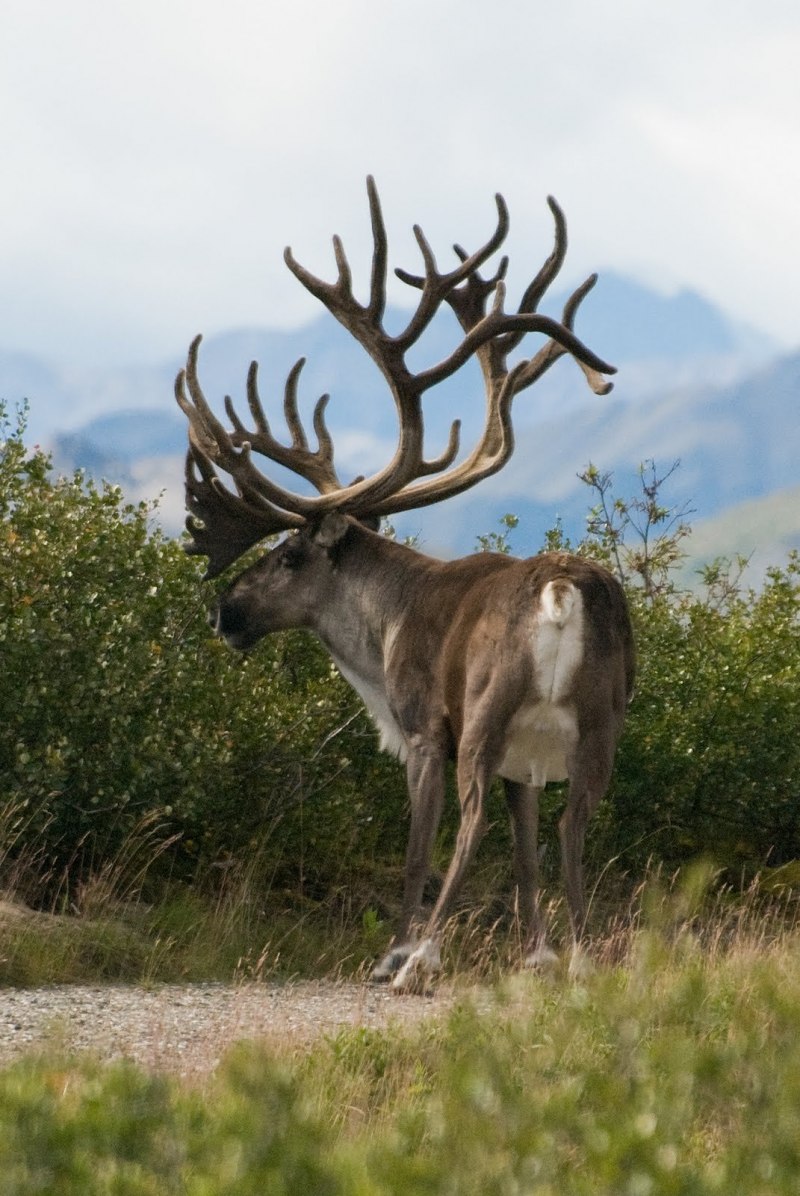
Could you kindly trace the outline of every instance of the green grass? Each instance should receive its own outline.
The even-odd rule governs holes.
[[[155,866],[171,845],[155,824],[138,827],[115,858],[76,883],[53,874],[44,851],[0,817],[0,986],[32,986],[41,984],[123,982],[140,983],[256,980],[274,977],[354,974],[387,943],[389,928],[370,906],[370,875],[364,871],[364,890],[359,898],[342,888],[315,899],[298,887],[288,892],[272,887],[257,849],[245,862],[231,860],[188,881],[169,880]]]
[[[0,904],[0,985],[25,987],[54,984],[120,982],[152,984],[157,983],[260,980],[293,976],[330,976],[356,973],[373,954],[374,933],[369,926],[347,918],[335,898],[324,904],[270,894],[265,901],[256,901],[247,889],[227,886],[218,895],[205,895],[185,886],[169,886],[152,905],[140,899],[121,902],[109,901],[105,908],[56,914],[33,911],[13,903]]]
[[[771,1196],[800,1191],[800,932],[792,923],[792,899],[776,904],[754,888],[745,900],[723,893],[709,898],[703,873],[696,873],[675,890],[650,884],[636,917],[602,944],[609,960],[580,981],[513,974],[495,984],[467,987],[450,1015],[410,1028],[385,1031],[351,1029],[308,1046],[288,1045],[271,1053],[256,1043],[239,1044],[213,1078],[196,1087],[122,1063],[109,1067],[87,1058],[30,1057],[0,1072],[0,1192],[117,1193],[337,1193],[360,1196],[418,1193],[540,1194],[544,1196],[640,1196],[648,1194]]]

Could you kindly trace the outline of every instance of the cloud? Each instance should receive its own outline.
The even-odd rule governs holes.
[[[2,347],[45,350],[78,360],[152,359],[185,344],[196,331],[214,332],[241,324],[292,325],[310,316],[314,304],[284,269],[280,254],[287,241],[314,271],[333,273],[329,235],[343,234],[357,278],[366,277],[371,252],[363,179],[372,170],[380,183],[392,242],[392,263],[414,267],[418,259],[410,225],[418,220],[442,254],[455,239],[477,245],[493,226],[493,191],[504,190],[512,213],[512,283],[527,278],[548,249],[551,232],[544,196],[555,192],[568,213],[572,243],[567,273],[576,278],[599,266],[628,271],[666,288],[689,284],[744,318],[796,343],[800,282],[788,264],[799,238],[798,171],[800,11],[786,0],[759,7],[732,2],[721,19],[718,0],[676,0],[670,5],[572,0],[546,7],[519,0],[499,0],[490,7],[437,0],[266,3],[253,0],[132,2],[5,0],[0,48],[1,147],[5,184],[0,190]]]

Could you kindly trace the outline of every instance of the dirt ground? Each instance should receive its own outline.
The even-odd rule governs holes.
[[[0,990],[0,1064],[27,1052],[50,1048],[89,1053],[105,1062],[126,1057],[149,1070],[165,1070],[186,1079],[201,1079],[212,1073],[231,1046],[240,1040],[258,1040],[284,1050],[288,1044],[301,1048],[320,1036],[335,1034],[346,1026],[382,1027],[442,1016],[453,1000],[446,987],[431,997],[396,996],[383,986],[345,982],[316,981],[281,984],[211,985],[164,985],[148,988],[126,985],[90,986],[75,985]]]

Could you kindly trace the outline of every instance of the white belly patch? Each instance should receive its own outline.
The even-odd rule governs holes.
[[[577,741],[577,723],[574,712],[570,706],[555,706],[546,702],[537,702],[519,709],[513,717],[509,726],[504,755],[497,774],[509,780],[541,787],[549,781],[565,780],[568,774],[568,758]]]

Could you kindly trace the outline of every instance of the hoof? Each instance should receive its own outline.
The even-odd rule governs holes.
[[[551,974],[557,969],[559,962],[559,956],[548,946],[544,944],[527,953],[523,962],[524,968],[546,974]]]
[[[402,968],[414,950],[412,943],[391,949],[373,968],[370,978],[372,982],[380,984],[389,982]]]
[[[586,950],[577,944],[573,948],[568,967],[568,975],[570,980],[575,981],[582,981],[587,979],[594,974],[596,968],[592,959]]]
[[[430,979],[440,970],[441,962],[438,944],[431,938],[419,944],[410,954],[392,981],[392,991],[398,994],[419,995],[431,995]]]

